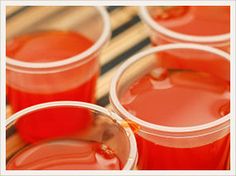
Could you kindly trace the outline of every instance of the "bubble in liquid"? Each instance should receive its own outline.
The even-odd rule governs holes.
[[[171,88],[173,86],[170,81],[169,76],[169,71],[167,69],[160,67],[161,68],[156,68],[151,71],[150,74],[151,77],[150,82],[152,86],[152,88],[156,90],[165,89]]]
[[[150,74],[153,79],[159,81],[165,80],[168,76],[169,74],[167,69],[160,67],[158,68],[156,68],[151,71]]]
[[[105,157],[106,158],[110,158],[110,159],[114,157],[115,156],[115,152],[106,145],[104,144],[102,144],[101,147],[101,151],[100,151]]]
[[[161,7],[157,7],[152,10],[152,14],[155,19],[158,20],[164,20],[168,19],[177,18],[182,16],[188,11],[189,7],[183,6],[159,6]]]
[[[133,101],[136,97],[136,95],[131,93],[131,91],[126,91],[128,92],[124,95],[126,95],[125,98],[121,99],[122,106],[123,105],[127,105],[131,103],[132,101],[133,103]]]
[[[227,104],[222,105],[219,109],[219,113],[221,117],[222,117],[230,113],[230,102],[225,103]]]

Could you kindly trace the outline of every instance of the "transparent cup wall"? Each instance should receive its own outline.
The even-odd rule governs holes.
[[[18,152],[30,145],[29,139],[34,141],[35,144],[43,141],[57,139],[74,139],[78,140],[99,142],[105,144],[112,149],[121,161],[124,170],[130,170],[134,168],[136,164],[137,157],[136,142],[131,129],[127,126],[123,127],[121,125],[123,121],[120,117],[110,111],[98,106],[81,102],[67,102],[60,101],[56,102],[50,102],[30,107],[19,112],[10,117],[7,121],[7,141],[6,150],[7,162]],[[32,127],[25,129],[18,129],[16,126],[18,120],[24,120],[27,118],[24,125],[27,126],[27,122]],[[61,123],[60,119],[62,118],[62,111],[65,116],[67,113],[67,120]],[[77,123],[71,123],[71,120],[75,121],[77,117]],[[79,122],[86,122],[87,125],[82,124]],[[50,113],[50,117],[46,115]],[[44,118],[47,118],[46,122]]]

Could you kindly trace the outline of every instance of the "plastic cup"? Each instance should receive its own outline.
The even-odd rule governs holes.
[[[25,149],[44,142],[58,140],[68,140],[79,141],[90,141],[102,143],[109,147],[116,155],[120,160],[123,170],[131,170],[136,166],[137,156],[137,151],[135,137],[128,125],[124,125],[124,120],[114,113],[102,107],[96,105],[83,102],[67,101],[56,101],[36,105],[29,107],[18,112],[11,116],[7,121],[6,129],[7,137],[6,153],[7,159],[7,164],[19,153]],[[63,157],[67,157],[68,163],[72,165],[71,170],[77,170],[77,167],[73,166],[73,162],[82,160],[82,164],[93,162],[93,158],[88,155],[88,161],[84,161],[86,157],[81,158],[77,157],[72,160],[68,156],[73,155],[73,153],[61,155],[59,159],[63,160]],[[35,170],[39,166],[34,166],[34,163],[37,164],[44,161],[50,166],[50,162],[45,158],[31,163],[31,170]],[[26,159],[30,166],[30,161],[34,160],[30,154],[18,159],[19,163]],[[40,123],[45,114],[50,114],[50,117],[47,115],[47,120],[44,124]],[[34,121],[33,125],[29,126],[25,125],[30,121]],[[66,115],[67,120],[61,123],[60,118],[65,118]],[[23,124],[27,127],[23,129],[17,128]],[[85,119],[90,119],[88,123],[83,123]],[[53,171],[54,170],[61,170],[55,165]],[[79,149],[74,154],[79,155],[80,151]],[[31,157],[31,159],[27,160],[27,157]],[[7,171],[10,166],[7,165]],[[64,152],[71,152],[65,149],[66,151]],[[63,153],[64,151],[58,151]],[[67,170],[71,169],[64,169]]]
[[[230,52],[230,33],[226,33],[218,35],[211,35],[207,36],[207,35],[202,36],[198,35],[191,35],[174,31],[162,25],[157,21],[156,22],[153,18],[153,14],[152,12],[157,8],[163,8],[161,7],[157,7],[153,6],[155,7],[140,7],[140,16],[145,24],[146,24],[149,30],[152,43],[154,46],[171,43],[194,43],[198,44],[207,45],[221,49],[227,52]]]
[[[222,170],[229,169],[230,143],[229,125],[230,121],[230,114],[229,114],[210,122],[197,125],[187,126],[170,126],[151,123],[147,121],[144,117],[140,118],[131,111],[124,107],[122,103],[122,96],[129,86],[132,86],[135,81],[155,68],[161,67],[169,69],[201,71],[218,77],[225,80],[230,81],[230,63],[228,54],[218,49],[207,46],[195,44],[169,44],[152,48],[135,55],[126,61],[117,71],[112,80],[110,91],[110,101],[113,107],[118,114],[129,122],[135,128],[139,154],[138,168],[145,170]],[[150,102],[144,99],[143,103],[147,104]]]
[[[66,7],[67,10],[78,11],[76,24],[52,25],[42,23],[35,23],[35,25],[20,33],[16,33],[15,36],[7,37],[10,42],[15,37],[27,34],[32,34],[44,31],[70,31],[77,32],[94,42],[93,45],[81,53],[69,58],[50,61],[34,62],[36,61],[24,61],[6,57],[7,68],[6,73],[7,77],[6,81],[7,85],[7,95],[8,101],[14,112],[16,112],[27,107],[37,104],[52,101],[58,101],[69,100],[74,101],[95,102],[95,89],[97,78],[99,75],[99,55],[104,45],[108,42],[110,35],[110,28],[109,15],[104,7],[85,7]]]

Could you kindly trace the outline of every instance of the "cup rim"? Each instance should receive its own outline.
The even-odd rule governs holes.
[[[79,101],[53,101],[51,102],[43,103],[31,106],[19,111],[11,116],[6,120],[6,127],[17,120],[19,118],[27,114],[36,110],[52,107],[69,106],[80,107],[95,111],[95,112],[99,112],[104,114],[109,117],[121,126],[124,130],[129,141],[130,151],[129,150],[129,155],[127,161],[122,169],[123,170],[129,170],[133,168],[136,165],[137,161],[137,145],[135,137],[133,132],[129,126],[122,126],[122,122],[124,122],[124,120],[115,113],[107,109],[102,107],[95,104],[88,103]]]
[[[200,36],[184,34],[182,33],[176,32],[165,27],[161,25],[157,22],[153,20],[153,19],[150,15],[147,9],[147,6],[142,6],[139,8],[139,12],[140,16],[147,25],[160,33],[175,39],[177,39],[181,41],[194,42],[209,43],[226,41],[230,39],[230,33],[231,32],[218,35],[206,36]]]
[[[135,116],[130,113],[124,108],[120,102],[116,92],[116,89],[120,78],[125,70],[132,65],[132,64],[141,59],[145,56],[158,52],[167,50],[172,49],[193,49],[210,52],[214,54],[216,54],[226,59],[230,62],[230,55],[227,53],[223,51],[209,46],[191,43],[173,43],[175,44],[170,44],[162,45],[148,49],[133,56],[123,63],[117,71],[113,77],[111,82],[109,94],[110,96],[110,101],[113,106],[117,109],[119,113],[130,120],[148,129],[156,130],[166,132],[177,133],[194,132],[212,128],[213,127],[223,124],[228,121],[230,120],[230,113],[214,121],[200,125],[197,125],[189,127],[174,127],[154,124],[143,120]]]
[[[58,67],[74,63],[84,59],[96,52],[98,49],[102,47],[110,37],[111,34],[110,29],[111,29],[110,20],[107,10],[106,11],[105,7],[99,6],[90,6],[96,9],[100,14],[103,22],[103,30],[100,36],[96,42],[89,48],[81,53],[78,54],[68,58],[62,60],[49,62],[39,62],[31,63],[33,62],[20,61],[6,56],[6,61],[7,65],[15,67],[30,68],[38,69],[43,68],[51,68]]]

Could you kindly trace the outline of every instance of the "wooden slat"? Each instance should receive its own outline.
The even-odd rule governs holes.
[[[111,20],[111,25],[112,29],[118,28],[117,27],[121,24],[122,24],[126,22],[134,16],[137,15],[137,7],[126,7],[120,10],[117,10],[112,13]]]
[[[83,7],[84,8],[76,7],[67,7],[60,13],[59,13],[52,18],[48,18],[43,21],[40,23],[40,27],[49,29],[52,28],[52,29],[59,28],[63,30],[69,30],[69,29],[77,24],[78,25],[83,21],[91,21],[95,14],[96,16],[96,11],[94,11],[91,7],[91,10],[87,8]]]
[[[19,135],[16,134],[7,139],[6,146],[7,144],[6,151],[6,156],[7,158],[13,154],[17,151],[22,147],[26,145],[25,144],[21,139],[19,136]]]
[[[21,6],[10,6],[6,8],[6,15],[8,16],[16,12],[22,8]]]
[[[42,7],[32,7],[24,11],[26,12],[22,13],[21,13],[15,17],[14,16],[14,20],[11,20],[7,21],[7,39],[19,33],[20,32],[36,23],[38,21],[42,20],[47,17],[63,9],[65,7],[46,7],[48,6],[44,7],[42,12]]]
[[[116,56],[121,53],[122,53],[129,48],[140,41],[140,40],[145,38],[148,36],[144,28],[144,26],[142,23],[138,23],[138,24],[128,29],[123,33],[115,38],[109,42],[109,44],[102,52],[100,59],[100,64],[103,65],[110,61],[111,60]],[[120,47],[117,47],[118,46]]]
[[[7,118],[11,116],[9,115],[12,115],[12,110],[10,106],[11,105],[7,105],[6,110],[6,116]]]

